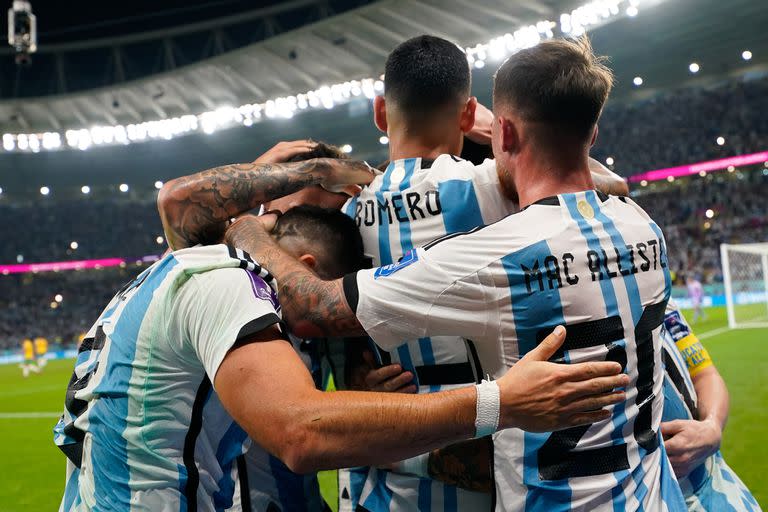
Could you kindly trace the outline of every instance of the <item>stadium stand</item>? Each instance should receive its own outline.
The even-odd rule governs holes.
[[[607,108],[600,126],[599,142],[593,154],[599,159],[615,158],[615,169],[625,174],[766,149],[768,119],[759,114],[768,110],[768,76],[753,80],[737,80],[708,88],[688,88],[666,92],[636,103],[613,103]],[[132,261],[143,256],[162,253],[166,244],[158,245],[157,237],[163,235],[153,193],[123,197],[107,193],[73,198],[48,198],[44,201],[17,201],[5,195],[0,202],[0,240],[0,264],[60,261],[118,257]],[[679,285],[689,273],[698,276],[706,284],[720,284],[719,243],[726,242],[738,243],[768,240],[768,210],[764,201],[768,194],[768,168],[761,166],[712,173],[703,178],[696,176],[671,182],[658,182],[633,189],[634,198],[655,217],[666,233],[671,252],[670,261]],[[0,276],[0,349],[17,349],[21,337],[41,335],[70,345],[91,322],[99,308],[128,278],[141,270],[134,265],[122,268],[69,272]],[[50,306],[56,293],[66,298],[55,310]],[[727,140],[722,147],[714,140],[721,135]],[[75,251],[69,245],[75,240],[78,245]],[[712,219],[705,214],[711,208]]]

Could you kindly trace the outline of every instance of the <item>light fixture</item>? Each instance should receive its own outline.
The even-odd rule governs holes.
[[[609,157],[606,158],[606,164],[610,166],[614,165],[614,158],[609,156]]]
[[[40,191],[40,194],[45,196],[49,195],[50,191],[49,187],[45,186],[42,186],[39,191]]]
[[[389,138],[386,136],[381,136],[379,139],[379,143],[383,145],[385,145],[389,143]]]
[[[752,52],[748,50],[744,50],[741,55],[743,60],[748,61],[752,59]]]
[[[163,187],[163,182],[159,180],[154,183],[154,187],[159,190]]]
[[[77,241],[72,241],[70,244],[70,249],[74,250],[78,249],[79,245]]]
[[[129,185],[124,183],[122,184],[120,184],[119,187],[120,192],[121,192],[125,193],[129,191]]]
[[[646,187],[648,185],[648,181],[646,180],[642,180],[640,183],[642,187]]]
[[[716,140],[717,145],[722,146],[725,144],[725,138],[721,136],[718,136]]]
[[[698,63],[694,62],[689,65],[689,71],[694,74],[698,72],[700,69],[700,67]]]
[[[343,153],[351,153],[353,149],[353,147],[349,144],[345,144],[340,147],[340,148]]]
[[[628,17],[633,17],[637,16],[638,12],[637,6],[631,5],[626,9],[626,13]]]
[[[667,181],[670,182],[670,183],[675,181],[675,177],[670,175],[670,176],[667,177]]]
[[[85,185],[81,187],[81,192],[84,194],[89,194],[91,190],[89,186],[87,185]]]
[[[699,171],[699,173],[698,173],[700,177],[705,177],[707,175],[706,171],[702,170],[703,171]]]
[[[60,294],[56,294],[54,298],[55,302],[60,303],[63,301],[63,296]]]
[[[705,217],[709,219],[712,219],[714,216],[714,211],[711,209],[707,209],[705,213]]]
[[[639,76],[635,76],[633,80],[634,85],[639,87],[640,86],[643,84],[643,78]]]
[[[156,239],[156,243],[159,245],[163,244],[164,240],[165,239],[161,236],[157,236]]]

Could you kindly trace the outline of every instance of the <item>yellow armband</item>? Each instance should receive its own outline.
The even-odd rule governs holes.
[[[692,333],[676,341],[676,345],[686,362],[691,378],[704,369],[713,365],[711,358],[706,349],[694,334]]]

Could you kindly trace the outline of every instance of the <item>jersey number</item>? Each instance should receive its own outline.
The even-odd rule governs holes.
[[[556,480],[597,475],[628,469],[629,465],[627,447],[625,443],[594,449],[575,451],[576,446],[591,425],[585,425],[556,432],[551,435],[538,451],[539,476],[543,480]],[[634,423],[634,436],[639,445],[648,452],[653,452],[659,445],[658,435],[652,428],[652,401],[654,366],[653,330],[662,324],[667,301],[645,307],[635,330],[636,351],[638,367],[636,404],[640,407]],[[620,316],[613,316],[604,319],[576,324],[567,326],[567,337],[563,345],[552,359],[562,361],[565,351],[605,345],[608,349],[606,360],[619,362],[625,369],[627,361],[625,346],[615,343],[625,338],[623,325]],[[541,329],[537,337],[540,343],[552,329]]]

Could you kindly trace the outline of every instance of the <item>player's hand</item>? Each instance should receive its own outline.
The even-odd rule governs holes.
[[[226,229],[223,242],[231,246],[240,248],[248,246],[253,246],[258,247],[264,244],[271,244],[272,240],[269,235],[273,229],[279,216],[271,212],[260,216],[249,214],[242,215],[236,218],[230,226]]]
[[[497,380],[500,390],[501,409],[499,428],[515,427],[534,432],[549,432],[583,424],[589,424],[610,418],[611,412],[603,408],[626,400],[625,393],[616,389],[625,387],[629,382],[629,377],[621,373],[620,363],[604,361],[573,364],[559,364],[547,362],[555,353],[565,340],[565,328],[559,325],[550,335],[511,368],[504,376]]]
[[[361,190],[359,185],[368,185],[375,177],[374,170],[366,163],[361,161],[338,159],[324,158],[316,159],[317,167],[321,174],[321,186],[330,192],[341,193],[345,193],[351,196],[356,195]]]
[[[664,441],[664,445],[675,473],[678,478],[686,476],[706,459],[719,449],[722,437],[722,430],[714,420],[675,420],[661,424],[661,430]]]
[[[413,373],[406,371],[398,364],[393,364],[377,368],[374,359],[373,354],[369,351],[363,352],[363,358],[370,367],[364,378],[364,383],[368,391],[383,392],[416,393],[417,389],[413,383]]]
[[[309,140],[298,140],[294,141],[283,141],[278,143],[256,159],[253,163],[263,164],[268,163],[272,164],[285,162],[293,157],[310,152],[317,146],[316,142]]]
[[[492,112],[485,106],[478,102],[476,105],[475,114],[475,119],[474,124],[471,130],[465,134],[468,139],[478,144],[485,145],[491,145],[492,140],[491,129],[494,117]]]

